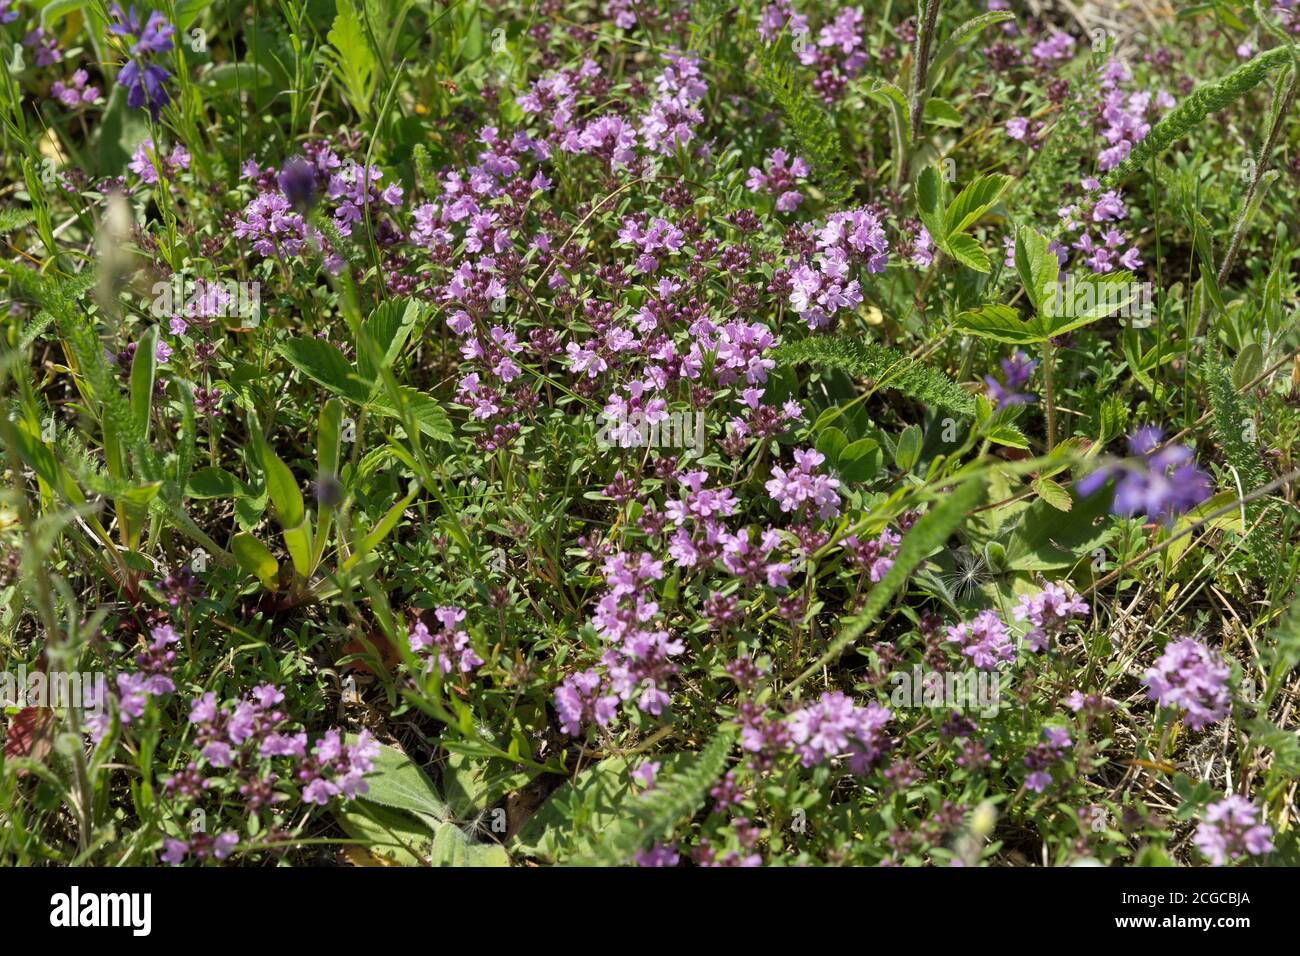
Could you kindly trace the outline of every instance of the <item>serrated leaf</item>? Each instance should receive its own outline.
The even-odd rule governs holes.
[[[951,243],[954,236],[964,232],[981,219],[1001,198],[1014,180],[1008,176],[995,174],[983,176],[968,184],[949,206],[945,214],[944,223],[945,234]]]
[[[1018,345],[1027,345],[1040,343],[1045,339],[1034,323],[1022,320],[1016,310],[1006,305],[994,304],[974,310],[961,313],[955,321],[955,328],[964,333]]]

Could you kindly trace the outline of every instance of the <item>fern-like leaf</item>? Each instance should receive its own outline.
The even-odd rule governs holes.
[[[1119,179],[1136,169],[1152,155],[1156,155],[1202,124],[1206,117],[1226,107],[1251,90],[1266,78],[1271,71],[1291,61],[1292,53],[1288,47],[1277,47],[1260,54],[1218,80],[1201,84],[1181,103],[1155,125],[1147,136],[1134,147],[1127,160],[1107,176],[1107,183],[1112,185]]]
[[[613,830],[609,838],[594,840],[595,850],[591,857],[570,861],[576,865],[626,865],[636,853],[650,843],[666,837],[679,822],[694,815],[704,803],[710,788],[722,774],[734,742],[734,729],[725,723],[718,729],[685,769],[657,779],[655,786],[626,803],[623,810],[635,822],[635,826],[621,826]]]
[[[902,351],[841,336],[817,336],[789,342],[778,347],[772,354],[778,363],[815,365],[822,367],[839,369],[853,375],[872,379],[877,386],[902,392],[932,406],[937,406],[968,416],[975,416],[975,403],[973,397],[943,373],[915,361]]]
[[[760,85],[773,99],[782,112],[799,146],[801,154],[806,158],[829,203],[842,206],[849,200],[852,189],[839,134],[825,110],[783,57],[778,46],[759,43],[757,48],[758,80]]]
[[[1233,383],[1229,372],[1216,353],[1208,358],[1205,371],[1216,434],[1223,451],[1225,460],[1240,482],[1242,495],[1247,494],[1269,482],[1272,476],[1258,450],[1246,437],[1253,429],[1253,419],[1241,393]],[[1256,501],[1246,506],[1247,528],[1255,528],[1247,536],[1245,546],[1254,567],[1267,575],[1267,569],[1282,567],[1283,562],[1279,548],[1283,535],[1281,518],[1276,505],[1265,501]]]

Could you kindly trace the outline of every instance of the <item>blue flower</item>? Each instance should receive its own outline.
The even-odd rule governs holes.
[[[159,11],[152,12],[142,30],[139,17],[134,4],[125,12],[119,4],[114,4],[110,11],[114,21],[107,30],[114,35],[136,39],[129,49],[132,58],[119,71],[118,81],[127,88],[127,104],[132,108],[147,107],[153,120],[157,121],[160,110],[171,98],[165,85],[170,76],[166,69],[148,61],[148,55],[170,51],[175,28]]]

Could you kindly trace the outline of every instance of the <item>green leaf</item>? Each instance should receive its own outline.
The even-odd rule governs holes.
[[[1012,177],[997,174],[982,176],[965,187],[947,209],[944,220],[945,234],[950,242],[956,234],[963,233],[981,219],[1001,198],[1013,181]],[[931,99],[929,103],[937,102]]]
[[[450,420],[445,410],[436,399],[414,389],[402,386],[400,393],[421,432],[435,440],[450,441],[453,436]],[[386,395],[372,401],[371,406],[379,415],[400,420],[401,418],[396,408],[391,405]]]
[[[268,549],[250,533],[240,532],[231,539],[231,550],[238,565],[244,570],[260,580],[266,587],[273,590],[277,587],[279,567],[277,561]]]
[[[922,443],[922,436],[921,429],[915,425],[908,425],[900,435],[895,448],[895,464],[899,471],[905,473],[910,472],[919,459]]]
[[[906,94],[897,85],[874,77],[862,90],[863,94],[891,110],[894,120],[898,127],[904,143],[910,143],[912,138],[910,110]]]
[[[952,31],[932,57],[928,69],[929,85],[933,89],[946,63],[955,55],[962,44],[989,26],[1014,19],[1014,14],[1010,11],[1003,10],[984,13],[966,21]]]
[[[146,440],[148,438],[157,365],[156,356],[157,326],[151,326],[139,340],[132,362],[130,381],[131,403],[132,413],[136,420],[137,427]]]
[[[405,510],[418,494],[419,486],[418,482],[412,482],[408,494],[394,505],[390,509],[374,528],[364,536],[341,566],[341,570],[347,571],[353,568],[374,550],[393,529]]]
[[[964,266],[982,274],[987,274],[991,269],[991,262],[987,254],[976,239],[970,236],[962,234],[957,234],[947,239],[948,253]]]
[[[254,63],[222,63],[214,66],[201,75],[198,82],[210,92],[229,94],[252,91],[272,85],[274,81],[272,75],[266,68]]]
[[[945,127],[960,127],[964,124],[961,115],[953,106],[946,101],[938,98],[931,97],[925,103],[923,110],[923,122]]]
[[[883,454],[880,449],[879,442],[872,438],[863,438],[851,443],[841,451],[837,464],[837,468],[843,480],[847,482],[856,483],[868,481],[878,473],[883,462]]]
[[[371,389],[368,383],[359,379],[353,367],[336,347],[329,343],[313,337],[296,337],[281,343],[278,350],[291,364],[305,375],[323,386],[360,404],[364,403],[370,395]]]
[[[944,224],[944,189],[942,181],[936,168],[932,165],[927,165],[919,174],[916,184],[916,201],[918,214],[933,240],[942,248],[947,245],[947,231]]]
[[[365,321],[363,329],[376,350],[384,368],[390,368],[407,340],[410,333],[421,316],[421,307],[415,299],[391,299],[378,306]],[[357,348],[358,366],[362,378],[368,381],[375,381],[380,373],[373,365],[367,349]]]
[[[1040,477],[1032,483],[1033,490],[1046,502],[1057,511],[1068,512],[1073,508],[1073,501],[1067,489],[1057,482],[1050,478]]]
[[[1044,302],[1055,301],[1059,280],[1060,264],[1056,253],[1050,249],[1050,242],[1046,237],[1027,226],[1023,226],[1018,232],[1015,249],[1015,263],[1026,293],[1037,312],[1044,313]]]
[[[1023,345],[1035,344],[1044,341],[1044,337],[1034,324],[1021,319],[1016,311],[1008,306],[995,304],[985,306],[980,309],[961,313],[955,321],[955,328],[961,332],[1012,344]]]
[[[871,379],[876,387],[900,391],[932,406],[943,407],[959,414],[974,417],[975,405],[973,396],[941,372],[916,361],[903,351],[865,342],[855,337],[841,336],[817,336],[785,342],[773,351],[773,358],[780,364],[807,364],[838,369],[855,376]]]
[[[377,61],[367,39],[360,16],[350,0],[336,0],[336,16],[327,37],[332,48],[326,48],[323,52],[330,65],[332,76],[343,85],[348,101],[363,119],[369,116],[377,79]]]
[[[219,467],[212,466],[196,470],[189,477],[186,490],[187,497],[199,499],[232,498],[246,494],[247,490],[241,481],[229,472]]]
[[[1044,495],[1021,512],[1019,520],[1006,545],[1006,566],[1009,570],[1030,572],[1069,569],[1091,560],[1091,552],[1105,544],[1114,533],[1114,525],[1106,518],[1110,505],[1111,495],[1101,491],[1086,498],[1074,498],[1067,515]]]
[[[402,751],[394,747],[380,744],[377,756],[373,759],[372,770],[365,778],[368,788],[363,797],[366,801],[409,812],[427,823],[431,829],[450,819],[450,811],[423,770]],[[358,737],[350,733],[346,737],[348,744],[356,744]]]
[[[371,853],[398,865],[414,867],[425,866],[432,854],[434,836],[430,828],[405,813],[363,800],[355,800],[335,810],[334,815],[342,828],[352,839],[364,841]]]
[[[580,864],[596,864],[617,865],[630,863],[638,851],[651,843],[668,837],[677,823],[692,816],[704,803],[710,789],[723,772],[734,741],[734,730],[726,723],[718,728],[698,754],[681,754],[665,771],[662,767],[654,787],[625,802],[625,824],[607,832],[602,831],[593,842],[593,851],[588,858],[575,861]]]

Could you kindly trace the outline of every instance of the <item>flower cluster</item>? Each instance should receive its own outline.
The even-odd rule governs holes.
[[[440,626],[436,631],[431,631],[423,621],[417,621],[410,631],[408,637],[411,650],[418,655],[427,658],[427,669],[431,671],[436,665],[441,674],[449,674],[454,670],[460,673],[468,673],[483,665],[484,661],[471,646],[469,634],[459,626],[466,616],[466,610],[453,606],[439,606],[433,613]]]
[[[1102,68],[1101,87],[1103,98],[1099,117],[1104,125],[1102,134],[1109,145],[1098,157],[1099,169],[1104,172],[1117,167],[1128,157],[1133,147],[1145,138],[1151,127],[1151,119],[1175,105],[1175,100],[1168,92],[1161,90],[1154,95],[1148,91],[1136,91],[1126,94],[1120,89],[1120,84],[1128,82],[1133,78],[1129,68],[1117,60],[1111,60]]]
[[[1128,447],[1132,457],[1099,468],[1084,476],[1076,485],[1079,496],[1091,496],[1110,480],[1115,481],[1115,496],[1111,512],[1124,516],[1143,515],[1149,520],[1168,524],[1209,497],[1212,491],[1209,477],[1197,467],[1192,450],[1184,445],[1173,444],[1162,446],[1163,431],[1156,427],[1143,427],[1128,437]]]
[[[1148,697],[1163,706],[1183,710],[1185,723],[1193,730],[1199,730],[1226,717],[1232,708],[1228,685],[1229,669],[1219,656],[1202,643],[1189,636],[1169,643],[1160,657],[1144,676],[1143,681],[1148,687]]]
[[[126,726],[142,716],[149,698],[174,693],[175,687],[172,677],[172,664],[176,657],[170,647],[181,639],[170,625],[163,624],[153,628],[145,649],[134,658],[139,670],[131,673],[121,672],[114,675],[119,721]],[[86,728],[92,740],[98,742],[106,736],[112,725],[112,715],[107,701],[97,700],[94,712],[87,719]]]
[[[856,566],[866,570],[871,583],[878,583],[891,569],[902,539],[898,533],[886,527],[874,540],[861,541],[857,535],[849,535],[842,539],[842,544]]]
[[[159,180],[160,171],[163,178],[170,180],[180,171],[188,169],[191,161],[191,154],[180,144],[175,145],[169,154],[165,154],[155,148],[152,138],[145,138],[136,148],[127,167],[133,172],[146,184],[156,184]]]
[[[841,484],[838,479],[817,472],[818,467],[825,462],[825,456],[814,449],[796,450],[794,452],[795,466],[788,470],[778,465],[772,467],[771,476],[765,486],[768,493],[779,505],[783,512],[801,512],[811,506],[823,520],[831,518],[839,514],[840,496],[837,490]]]
[[[134,4],[125,12],[119,3],[114,3],[110,9],[111,22],[107,32],[127,39],[129,59],[118,73],[118,82],[127,89],[127,105],[134,109],[147,107],[154,122],[158,120],[161,108],[170,101],[170,95],[165,85],[171,76],[166,69],[151,61],[150,56],[172,50],[172,38],[176,28],[158,11],[151,12],[143,27]]]
[[[807,177],[809,170],[805,161],[797,156],[791,158],[785,150],[779,148],[772,151],[765,165],[765,170],[750,166],[746,187],[755,193],[762,192],[776,196],[775,209],[779,212],[788,212],[794,210],[804,198],[796,187],[798,181]]]
[[[859,775],[866,773],[887,751],[889,742],[882,730],[893,716],[890,710],[873,701],[865,707],[856,704],[841,691],[823,693],[819,700],[792,713],[786,721],[791,742],[805,769],[817,765],[847,752],[851,771]]]
[[[77,69],[66,84],[62,81],[55,81],[51,87],[51,95],[58,100],[68,109],[77,109],[95,103],[100,97],[100,91],[97,87],[88,85],[89,75],[85,69]]]
[[[857,208],[850,211],[832,214],[820,228],[805,227],[806,234],[815,238],[815,253],[791,263],[790,276],[792,286],[790,297],[791,308],[803,317],[810,328],[815,330],[829,325],[838,311],[855,309],[862,299],[859,281],[852,276],[857,268],[864,266],[869,273],[883,272],[888,261],[889,244],[878,215],[865,208]]]
[[[959,645],[962,654],[970,658],[977,668],[988,671],[995,670],[999,664],[1014,660],[1016,651],[1004,621],[994,610],[987,609],[980,612],[969,622],[963,622],[947,628],[948,641]]]
[[[1088,604],[1058,584],[1049,582],[1036,594],[1022,596],[1013,612],[1017,620],[1028,621],[1031,626],[1026,635],[1028,645],[1032,651],[1043,651],[1049,649],[1053,637],[1059,637],[1075,617],[1087,617],[1090,612]]]
[[[1193,842],[1214,867],[1237,861],[1247,856],[1259,856],[1272,852],[1272,828],[1259,822],[1259,810],[1249,799],[1238,795],[1229,795],[1207,807],[1194,835]]]
[[[1036,793],[1042,793],[1053,780],[1050,769],[1064,758],[1072,744],[1069,734],[1064,728],[1048,727],[1043,730],[1045,740],[1037,743],[1028,749],[1024,757],[1024,764],[1028,771],[1024,783],[1025,788]]]

